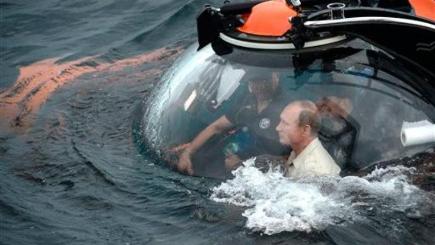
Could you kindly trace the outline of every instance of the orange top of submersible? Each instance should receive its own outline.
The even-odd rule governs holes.
[[[410,3],[413,8],[414,9],[417,16],[427,18],[433,21],[435,21],[435,0],[409,0]]]
[[[286,0],[273,0],[264,2],[258,4],[253,7],[251,13],[246,17],[244,26],[238,28],[239,31],[250,34],[265,36],[280,36],[284,35],[287,31],[291,29],[291,25],[289,21],[289,18],[297,15],[297,13],[291,6],[287,5]]]

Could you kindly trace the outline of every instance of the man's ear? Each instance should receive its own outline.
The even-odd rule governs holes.
[[[303,134],[306,136],[310,136],[311,134],[311,126],[309,125],[304,125],[303,128]]]

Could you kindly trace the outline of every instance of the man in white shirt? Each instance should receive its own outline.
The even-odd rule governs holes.
[[[291,146],[293,150],[285,165],[286,172],[286,176],[297,178],[311,176],[338,176],[341,170],[334,160],[325,149],[317,137],[320,126],[320,116],[316,105],[310,101],[296,101],[287,105],[280,115],[280,122],[276,129],[279,135],[280,143]]]

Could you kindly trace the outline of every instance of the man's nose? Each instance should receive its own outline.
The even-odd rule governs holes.
[[[281,125],[281,123],[279,123],[275,129],[276,131],[280,131]]]

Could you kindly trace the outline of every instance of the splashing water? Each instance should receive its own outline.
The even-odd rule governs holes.
[[[255,167],[255,159],[249,159],[239,168],[232,172],[235,177],[212,189],[211,199],[217,202],[227,203],[248,208],[241,214],[247,218],[246,227],[254,231],[258,231],[270,235],[286,231],[297,231],[310,232],[314,230],[323,230],[329,225],[335,225],[345,222],[363,221],[369,213],[375,211],[386,215],[393,212],[401,212],[409,216],[422,216],[431,204],[428,194],[408,182],[407,174],[412,174],[414,169],[400,166],[377,169],[365,177],[348,176],[343,178],[327,177],[306,178],[297,180],[284,177],[279,168],[272,168],[264,173]]]

